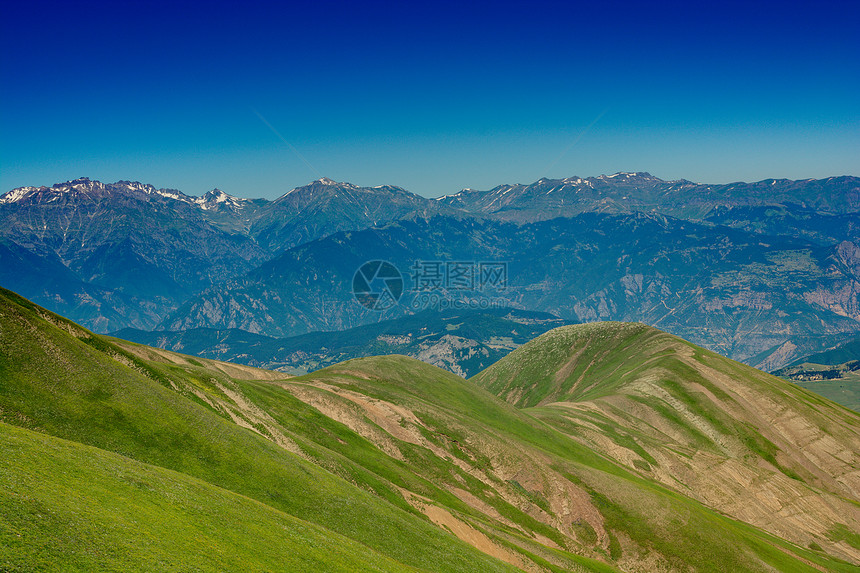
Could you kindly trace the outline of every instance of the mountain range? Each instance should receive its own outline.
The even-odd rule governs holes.
[[[125,181],[109,184],[82,178],[49,187],[22,187],[0,196],[0,284],[20,290],[43,304],[103,332],[126,327],[152,328],[181,302],[205,288],[248,272],[280,251],[339,230],[359,229],[403,215],[438,211],[442,206],[395,187],[360,188],[323,179],[292,191],[274,201],[239,199],[216,189],[200,197],[190,197],[178,191]]]
[[[744,228],[765,234],[801,236],[826,242],[857,236],[858,221],[847,216],[860,212],[860,190],[857,177],[832,177],[827,179],[795,181],[784,179],[769,179],[754,183],[736,183],[720,185],[703,185],[684,180],[665,181],[643,172],[584,178],[574,177],[557,180],[544,178],[532,184],[502,185],[488,191],[465,190],[439,199],[443,203],[471,212],[519,222],[541,220],[590,212],[613,213],[645,212],[662,214],[681,219]]]
[[[274,201],[239,199],[216,189],[199,198],[134,182],[104,184],[84,178],[48,187],[20,187],[0,197],[0,283],[101,333],[124,328],[174,330],[206,328],[243,330],[278,338],[322,330],[341,330],[417,312],[426,307],[408,285],[400,304],[380,313],[358,305],[351,294],[352,276],[365,260],[392,260],[408,282],[416,261],[504,262],[509,276],[504,292],[441,291],[437,299],[467,306],[476,302],[549,313],[571,322],[638,319],[769,371],[860,333],[858,263],[860,246],[860,178],[848,177],[798,181],[780,180],[714,185],[662,180],[642,172],[587,178],[544,179],[529,185],[504,185],[488,191],[468,190],[431,200],[392,186],[364,187],[322,179],[286,193]]]
[[[602,320],[640,320],[678,334],[721,353],[768,369],[856,334],[859,326],[860,250],[852,243],[822,247],[803,239],[768,237],[726,227],[714,227],[651,214],[618,215],[586,213],[573,217],[523,224],[444,217],[406,219],[378,228],[335,234],[292,249],[239,278],[211,288],[184,304],[161,324],[163,329],[236,328],[273,336],[291,336],[314,330],[337,330],[413,312],[424,293],[413,291],[409,270],[416,260],[506,261],[508,277],[506,288],[475,293],[445,292],[446,297],[473,297],[461,300],[464,305],[476,301],[544,311],[575,322]],[[351,289],[352,275],[363,262],[383,256],[402,272],[408,286],[400,304],[380,313],[356,304]]]
[[[465,571],[757,571],[854,571],[860,563],[860,415],[781,379],[736,362],[641,323],[604,322],[556,327],[520,347],[468,380],[417,360],[397,355],[348,360],[300,377],[187,355],[100,336],[5,289],[0,290],[0,508],[0,569],[60,571],[157,570]]]

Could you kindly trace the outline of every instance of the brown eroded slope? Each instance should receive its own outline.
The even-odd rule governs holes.
[[[783,380],[702,349],[673,336],[641,324],[619,323],[597,323],[557,328],[527,344],[471,380],[549,424],[582,445],[593,448],[646,479],[653,480],[717,510],[803,546],[820,547],[841,558],[857,562],[860,558],[856,538],[850,543],[841,531],[860,532],[860,415]]]

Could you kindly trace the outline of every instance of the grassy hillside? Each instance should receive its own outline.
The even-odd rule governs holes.
[[[0,570],[5,571],[122,571],[137,570],[222,572],[227,571],[326,571],[350,573],[357,571],[415,571],[345,537],[293,517],[258,502],[182,474],[143,463],[98,449],[0,423],[0,456],[5,461],[0,473]]]
[[[214,400],[229,395],[229,378],[209,365],[189,363],[188,371],[171,364],[153,365],[6,291],[0,293],[0,382],[0,421],[114,452],[136,460],[183,473],[266,504],[273,509],[316,524],[353,539],[403,564],[435,571],[473,571],[477,562],[484,571],[505,571],[509,567],[481,553],[420,517],[417,511],[407,511],[347,481],[291,452],[297,449],[286,440],[267,439],[265,427],[238,416],[233,417]]]
[[[578,356],[590,356],[588,382],[576,387],[563,379],[532,403],[528,389],[543,387],[523,374],[537,356],[558,370],[569,329],[556,330],[524,346],[474,379],[489,387],[500,379],[532,408],[519,408],[447,371],[401,356],[356,359],[295,378],[98,337],[5,291],[0,291],[0,418],[7,463],[0,472],[0,535],[14,542],[0,544],[0,566],[28,570],[59,556],[82,571],[115,548],[141,542],[113,568],[146,570],[149,558],[176,570],[204,569],[194,552],[214,554],[227,571],[247,553],[248,569],[319,570],[323,569],[458,571],[854,571],[860,562],[856,488],[857,417],[801,389],[785,398],[805,403],[820,419],[799,408],[801,419],[828,434],[803,443],[803,455],[819,455],[804,466],[797,449],[776,440],[763,425],[723,408],[726,435],[743,426],[760,454],[733,450],[693,423],[670,433],[654,415],[640,419],[608,407],[648,386],[648,364],[670,371],[680,365],[658,362],[670,355],[657,331],[611,335],[593,352],[584,341]],[[735,495],[730,477],[744,479],[750,491],[770,491],[771,519],[765,520],[706,494],[715,491]],[[754,379],[741,365],[704,355],[695,359],[741,388],[773,385],[771,378]],[[678,398],[661,407],[681,419],[704,398],[693,392],[690,404]],[[282,535],[294,561],[282,566],[268,566],[281,555],[267,541]],[[706,384],[682,368],[675,374],[677,385]],[[690,478],[697,471],[723,477],[719,484]],[[165,531],[176,522],[176,544],[164,543]],[[686,363],[685,342],[668,336]],[[309,541],[307,550],[292,544],[303,535]],[[92,500],[91,508],[78,512],[83,499]],[[70,534],[70,523],[79,525],[80,536]],[[684,395],[668,383],[669,395]],[[765,400],[762,411],[776,408]]]
[[[719,511],[807,547],[823,547],[844,558],[858,560],[858,546],[843,540],[834,543],[834,530],[860,531],[860,513],[856,502],[860,499],[860,415],[785,381],[717,355],[645,325],[624,323],[596,323],[558,328],[528,343],[471,380],[562,432],[576,442],[603,454],[646,479],[651,479]]]
[[[535,420],[528,412],[518,411],[451,375],[402,357],[384,357],[355,360],[282,384],[283,388],[324,410],[335,419],[345,419],[335,397],[347,400],[346,406],[358,406],[365,417],[389,434],[375,435],[375,441],[394,458],[399,447],[408,460],[409,444],[424,445],[435,457],[412,466],[413,471],[432,473],[432,481],[451,491],[473,508],[481,508],[484,516],[498,512],[499,521],[510,523],[530,537],[613,563],[624,570],[637,570],[642,559],[650,563],[643,570],[667,568],[713,570],[766,570],[769,565],[782,570],[803,570],[796,556],[813,559],[816,553],[804,551],[722,516],[685,497],[656,485],[652,479],[608,461],[602,454]],[[830,495],[825,503],[835,503],[850,512],[854,505]],[[354,428],[374,438],[374,429],[353,421]],[[498,502],[501,498],[521,511],[514,513]],[[853,549],[846,543],[847,551],[835,551],[845,556]],[[833,544],[826,533],[820,542]],[[312,394],[325,394],[327,399],[313,398]],[[524,546],[516,536],[507,539]],[[856,521],[845,527],[856,531]]]
[[[385,495],[387,483],[402,491],[410,504],[469,541],[508,560],[555,571],[597,566],[577,555],[603,560],[625,570],[637,570],[639,561],[648,555],[648,567],[717,570],[729,563],[734,570],[804,570],[793,554],[839,569],[839,565],[812,551],[804,551],[755,529],[723,517],[688,498],[656,486],[523,413],[453,375],[404,357],[391,356],[353,360],[309,375],[277,383],[250,381],[237,383],[243,399],[264,412],[317,463]],[[143,356],[154,351],[137,346]],[[403,502],[396,495],[391,503]]]

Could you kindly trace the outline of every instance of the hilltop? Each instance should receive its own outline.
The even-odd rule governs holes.
[[[800,531],[811,532],[836,514],[857,516],[851,505],[839,500],[858,498],[860,478],[856,465],[860,438],[857,413],[838,406],[809,391],[765,373],[730,360],[648,326],[631,323],[598,323],[560,327],[526,344],[472,379],[476,384],[556,428],[579,443],[600,452],[619,463],[725,513],[804,544],[813,542]],[[827,501],[811,502],[822,494]],[[772,496],[780,499],[775,508]],[[825,526],[817,535],[827,534]]]

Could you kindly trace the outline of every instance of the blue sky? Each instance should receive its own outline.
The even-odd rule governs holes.
[[[648,171],[661,178],[717,183],[773,177],[802,178],[860,173],[860,10],[856,2],[758,3],[629,2],[488,4],[397,2],[229,3],[77,2],[50,4],[37,1],[0,8],[0,193],[21,185],[47,185],[81,176],[107,181],[136,180],[199,195],[216,186],[238,196],[272,198],[321,176],[362,185],[394,184],[427,196],[549,177],[590,176],[621,171]]]

